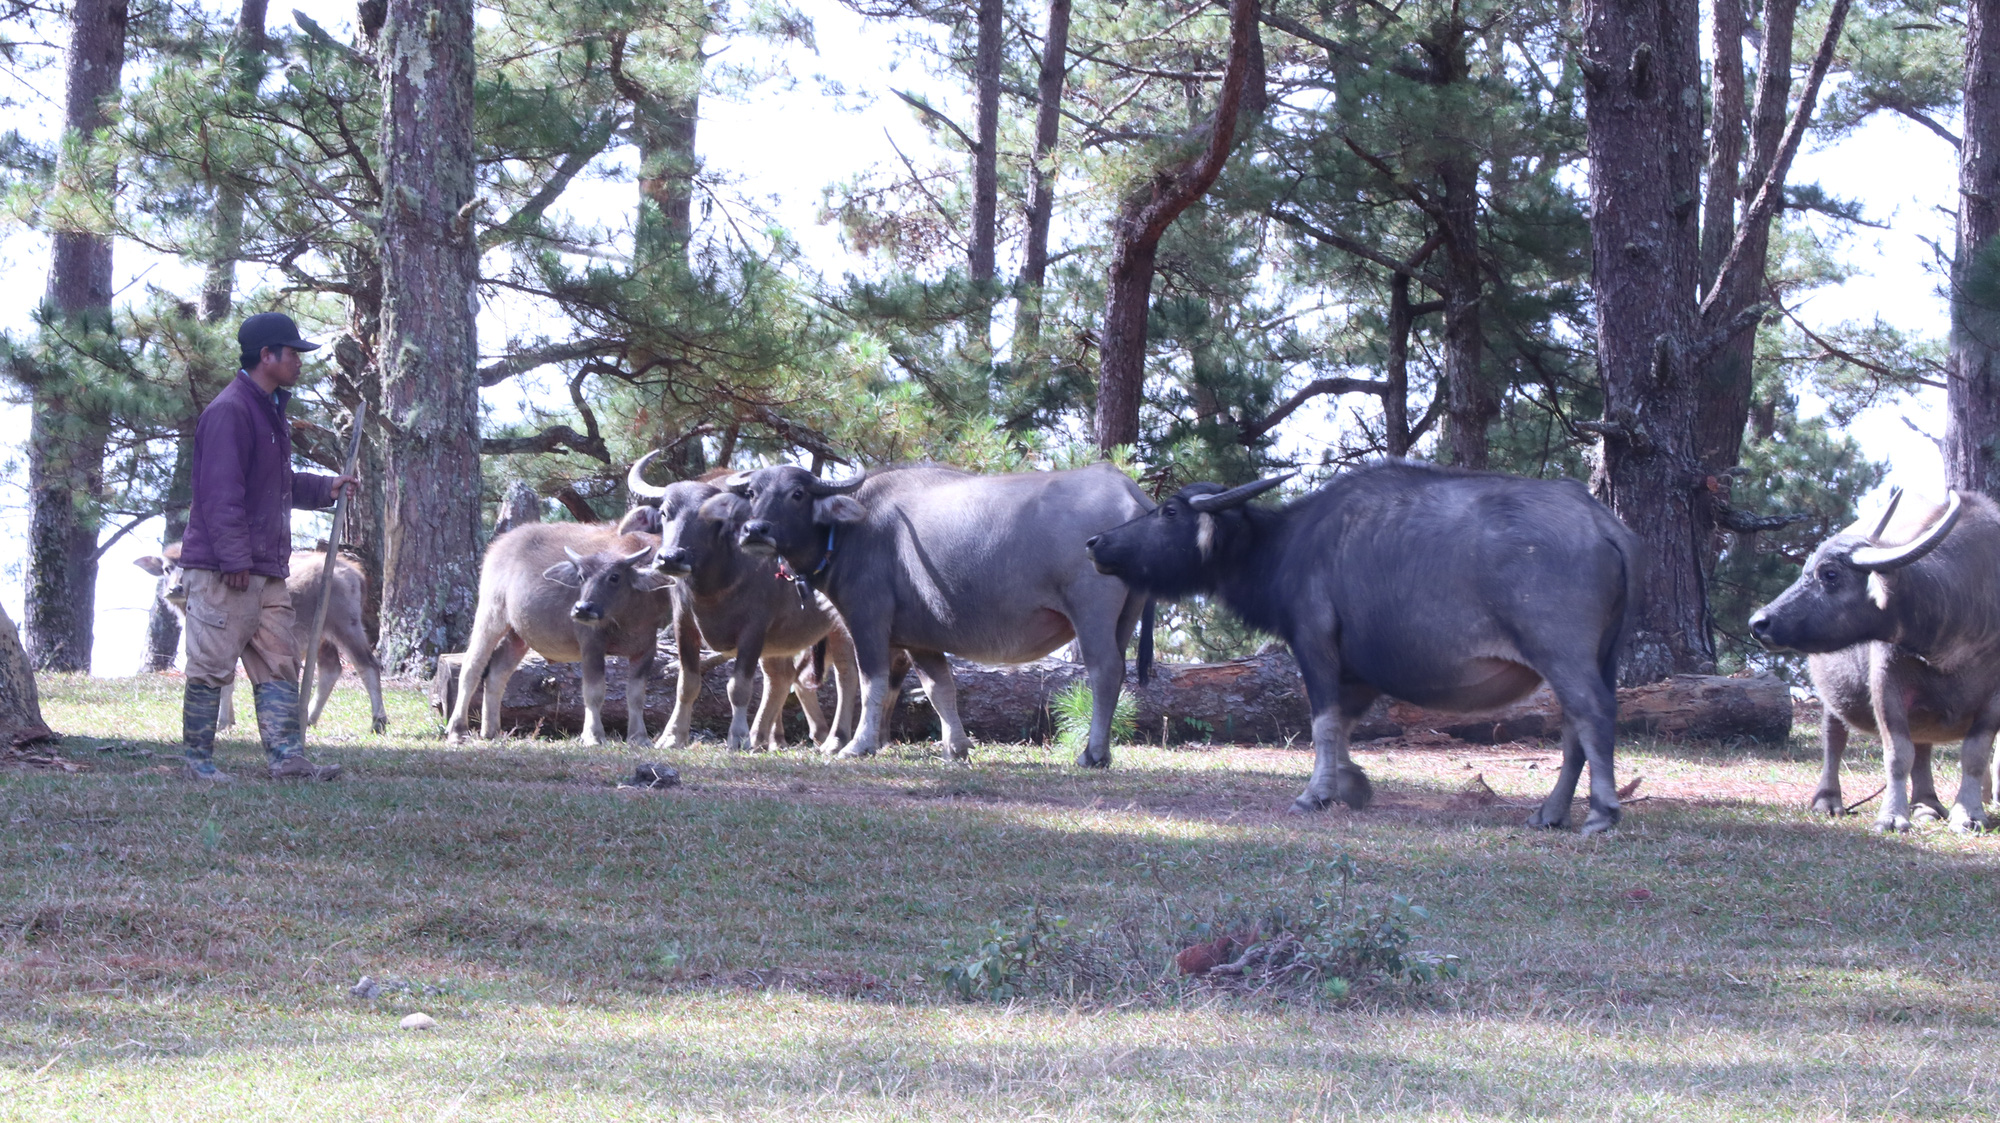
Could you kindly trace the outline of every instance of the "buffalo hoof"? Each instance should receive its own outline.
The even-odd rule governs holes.
[[[1360,768],[1349,766],[1338,770],[1335,777],[1336,783],[1335,799],[1356,811],[1365,809],[1372,800],[1372,784]]]
[[[840,759],[858,759],[874,756],[876,751],[875,747],[856,744],[851,744],[841,750],[836,756]]]
[[[1608,832],[1614,829],[1620,817],[1619,809],[1614,808],[1607,811],[1593,809],[1580,830],[1580,834],[1585,837]]]
[[[1537,808],[1528,818],[1525,825],[1532,829],[1549,830],[1560,830],[1568,827],[1568,815],[1553,816],[1548,813],[1545,808]]]
[[[1949,817],[1950,828],[1956,833],[1979,833],[1984,831],[1987,825],[1982,812],[1972,812],[1955,804],[1951,809]]]
[[[1904,815],[1883,815],[1876,820],[1875,827],[1878,832],[1885,833],[1897,833],[1906,832],[1911,829],[1911,819]]]
[[[1815,792],[1810,808],[1813,813],[1836,817],[1850,813],[1844,804],[1842,794],[1838,791],[1826,791]]]
[[[1111,763],[1110,754],[1105,751],[1094,755],[1087,749],[1079,753],[1075,762],[1078,768],[1107,769]]]
[[[1950,815],[1942,803],[1934,797],[1913,797],[1910,817],[1913,822],[1942,821],[1949,819]]]
[[[372,718],[371,725],[372,731],[376,734],[381,734],[386,733],[389,727],[389,721],[386,715],[378,715]]]
[[[817,750],[823,757],[833,757],[840,753],[843,742],[837,737],[829,737],[817,743]]]
[[[447,744],[460,745],[468,743],[469,739],[468,731],[462,730],[447,730],[444,739]]]
[[[585,747],[598,747],[604,744],[604,738],[600,735],[587,732],[580,736],[579,743]]]
[[[955,743],[947,742],[944,746],[947,758],[954,761],[963,762],[969,761],[970,755],[970,741]]]
[[[1316,796],[1308,790],[1295,799],[1290,811],[1294,814],[1310,814],[1323,811],[1333,803],[1333,799]]]

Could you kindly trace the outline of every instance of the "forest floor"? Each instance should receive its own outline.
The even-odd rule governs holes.
[[[392,690],[390,735],[367,734],[365,696],[344,682],[314,749],[349,772],[333,785],[270,785],[248,729],[218,750],[240,783],[199,791],[176,772],[179,679],[43,677],[44,709],[72,766],[0,768],[0,1119],[231,1119],[1044,1118],[1989,1118],[2000,1110],[2000,838],[1954,836],[1935,823],[1898,838],[1872,832],[1872,811],[1829,823],[1804,812],[1819,766],[1810,730],[1783,747],[1621,743],[1619,780],[1644,779],[1617,832],[1592,839],[1519,825],[1551,780],[1558,753],[1546,743],[1477,746],[1436,738],[1362,745],[1379,803],[1366,812],[1288,816],[1311,756],[1280,748],[1119,748],[1112,771],[1085,775],[1050,747],[979,746],[969,767],[912,744],[862,763],[703,748],[670,757],[685,785],[656,793],[613,788],[650,751],[531,740],[452,748],[415,689]],[[1462,975],[1426,984],[1361,981],[1344,1000],[1178,977],[1168,959],[1202,932],[1301,896],[1305,868],[1352,860],[1349,901],[1369,909],[1401,894],[1425,908],[1412,947],[1461,957]],[[947,938],[966,944],[1037,911],[1065,916],[1084,957],[1052,957],[1012,1002],[958,1002],[937,981]],[[1861,741],[1845,782],[1852,800],[1876,790],[1880,758]],[[414,1011],[436,1018],[428,1032],[397,1028]],[[364,974],[384,985],[371,999],[350,992]]]

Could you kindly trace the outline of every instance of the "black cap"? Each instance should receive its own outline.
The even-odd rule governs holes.
[[[290,316],[275,311],[250,316],[241,325],[238,332],[239,348],[244,355],[259,355],[264,347],[289,347],[302,352],[317,349],[319,345],[302,339],[296,324]]]

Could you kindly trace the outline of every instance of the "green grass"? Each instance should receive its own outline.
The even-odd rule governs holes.
[[[1816,747],[1621,744],[1621,778],[1646,777],[1618,832],[1598,839],[1523,830],[1524,809],[1459,796],[1475,773],[1510,803],[1543,795],[1557,754],[1549,745],[1375,744],[1357,754],[1377,782],[1378,808],[1301,818],[1283,813],[1310,768],[1308,753],[1282,750],[1121,748],[1109,773],[1081,774],[1051,747],[979,746],[969,768],[912,745],[861,763],[703,748],[674,759],[687,784],[667,793],[616,792],[611,785],[647,752],[537,740],[452,748],[414,690],[391,692],[392,735],[369,736],[364,695],[342,684],[313,752],[350,770],[339,784],[279,787],[254,779],[255,743],[227,740],[218,754],[246,780],[222,792],[197,791],[173,772],[179,680],[43,678],[45,713],[88,773],[0,772],[0,1119],[276,1118],[353,1119],[900,1118],[1976,1118],[2000,1111],[2000,958],[1987,931],[2000,906],[1999,842],[1931,829],[1884,839],[1863,815],[1830,824],[1802,812],[1818,768]],[[1361,903],[1403,893],[1430,910],[1416,946],[1464,958],[1465,976],[1428,987],[1364,986],[1344,1004],[1247,996],[1166,972],[1189,927],[1296,889],[1298,868],[1345,853],[1359,865]],[[1066,915],[1126,972],[1126,985],[1083,998],[959,1005],[927,976],[946,937],[969,938],[1034,906]],[[1877,765],[1866,746],[1851,754],[1850,799],[1875,789]],[[440,1022],[428,1033],[398,1031],[397,1019],[420,1008]],[[372,1001],[348,994],[362,974],[396,984]]]

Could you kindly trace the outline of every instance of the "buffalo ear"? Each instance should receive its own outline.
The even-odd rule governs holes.
[[[741,497],[727,490],[708,499],[703,502],[698,511],[698,517],[706,521],[725,523],[732,521],[743,508],[744,502]]]
[[[165,560],[171,564],[179,565],[182,554],[182,543],[177,541],[164,547],[162,554]]]
[[[814,523],[822,524],[859,523],[867,518],[867,510],[858,500],[846,495],[836,495],[814,501]]]
[[[572,561],[566,561],[552,566],[543,572],[543,577],[555,583],[571,588],[580,588],[582,580],[581,569]]]
[[[644,505],[629,510],[621,519],[617,525],[617,529],[621,534],[644,533],[657,535],[663,531],[664,517],[659,507]]]
[[[750,483],[752,472],[737,472],[716,482],[716,486],[723,490],[740,496],[746,494]]]
[[[164,576],[166,565],[164,558],[154,556],[147,556],[134,559],[134,564],[143,570],[156,577]]]

